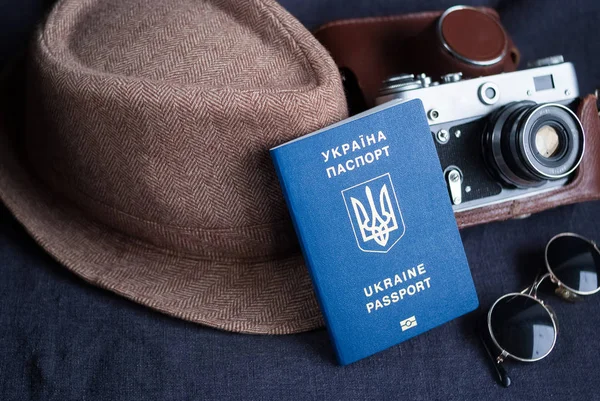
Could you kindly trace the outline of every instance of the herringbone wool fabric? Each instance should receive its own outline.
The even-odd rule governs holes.
[[[33,237],[57,260],[88,281],[170,315],[227,330],[254,333],[290,333],[319,327],[322,322],[267,149],[342,119],[347,112],[340,78],[333,60],[303,26],[272,0],[66,0],[59,2],[37,34],[30,57],[27,127],[24,133],[3,131],[0,135],[0,197]],[[14,138],[24,134],[22,152],[17,152]]]

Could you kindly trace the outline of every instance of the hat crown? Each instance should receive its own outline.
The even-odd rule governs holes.
[[[223,254],[233,258],[254,258],[289,251],[296,244],[267,149],[342,119],[347,111],[337,69],[323,48],[299,24],[273,1],[212,1],[104,0],[61,3],[56,7],[39,34],[33,61],[29,126],[27,139],[28,155],[41,179],[99,222],[156,247],[203,256]]]

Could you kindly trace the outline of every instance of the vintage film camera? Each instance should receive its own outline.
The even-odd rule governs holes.
[[[443,75],[439,83],[424,74],[394,76],[385,81],[376,100],[377,105],[393,99],[422,99],[455,212],[468,210],[523,198],[554,190],[567,184],[581,161],[584,153],[584,134],[582,125],[573,111],[578,94],[578,85],[574,65],[564,61],[561,55],[532,62],[526,70],[464,80],[461,73]]]

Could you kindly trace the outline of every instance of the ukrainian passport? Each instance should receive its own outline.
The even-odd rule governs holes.
[[[348,364],[405,341],[477,308],[478,300],[450,202],[445,182],[422,103],[418,100],[390,102],[323,129],[271,149],[271,154],[323,315],[340,364]]]

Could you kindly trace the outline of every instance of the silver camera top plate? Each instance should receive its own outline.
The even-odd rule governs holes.
[[[396,90],[382,88],[382,95],[375,100],[378,105],[394,99],[421,99],[430,125],[445,123],[461,119],[474,118],[487,115],[497,108],[512,102],[530,100],[539,103],[565,103],[579,96],[578,84],[574,66],[569,61],[557,64],[490,76],[461,80],[454,82],[436,83],[416,89]]]

